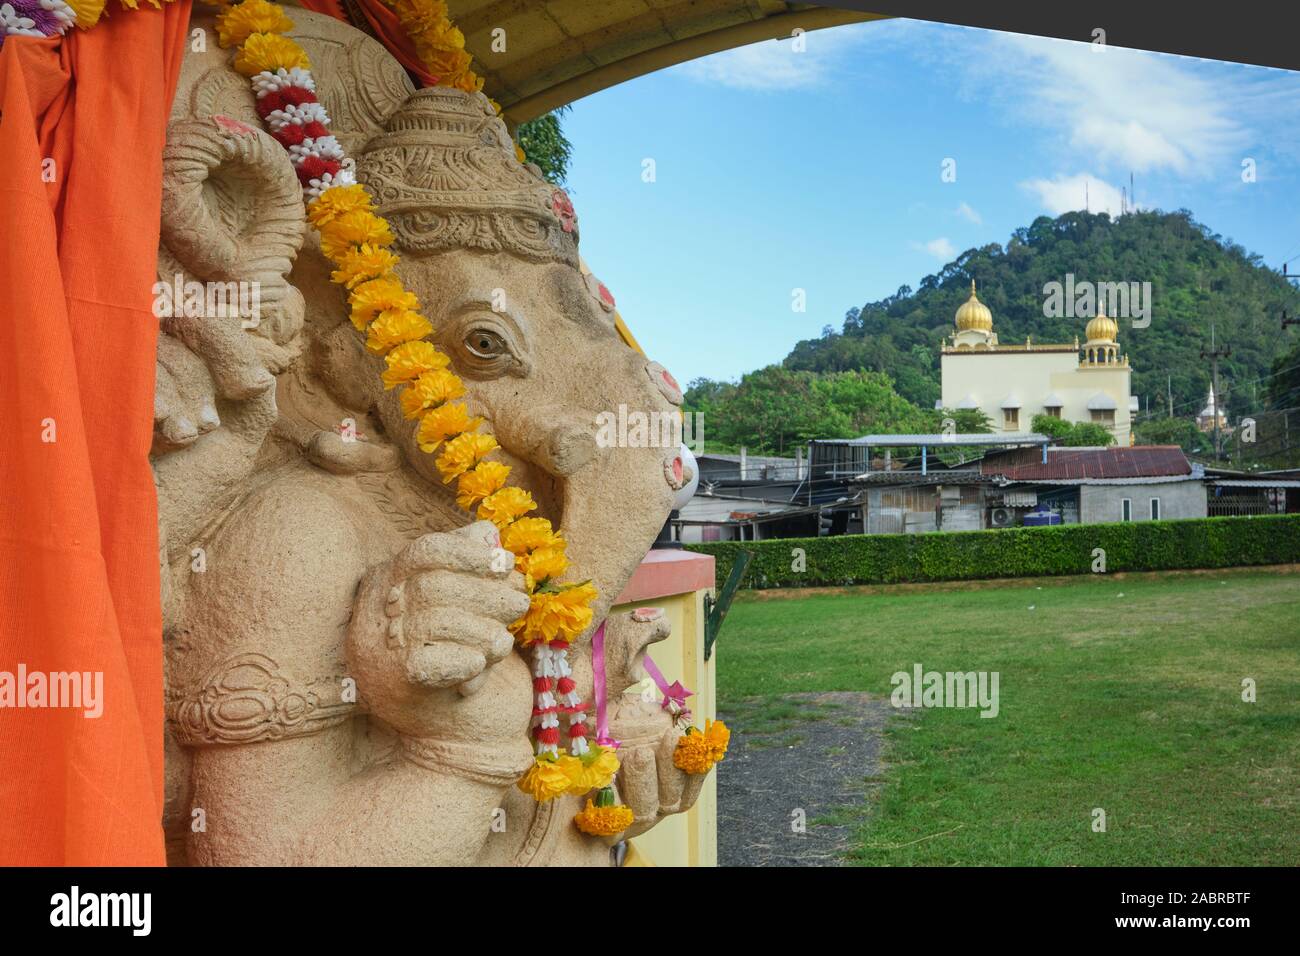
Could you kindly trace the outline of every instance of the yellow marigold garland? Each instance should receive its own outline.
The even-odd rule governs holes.
[[[437,84],[471,92],[481,92],[485,81],[472,70],[472,56],[464,49],[465,39],[462,32],[451,23],[445,0],[383,0],[397,15],[399,24],[415,45],[417,54],[428,71],[437,78]],[[522,164],[528,161],[521,146],[516,142],[514,147],[517,160]],[[502,112],[500,105],[489,97],[489,101],[498,115]]]
[[[465,35],[451,22],[445,0],[382,0],[394,12],[403,30],[415,46],[417,55],[430,73],[437,78],[438,85],[456,88],[469,93],[481,91],[484,81],[471,69],[472,57],[465,49]]]
[[[405,417],[419,420],[415,439],[423,452],[438,455],[434,462],[445,483],[456,481],[457,503],[499,527],[503,546],[513,554],[530,592],[530,609],[509,628],[521,645],[533,647],[535,682],[548,688],[537,695],[537,760],[517,786],[541,802],[566,793],[606,792],[620,764],[612,748],[587,745],[584,706],[577,697],[566,657],[567,644],[591,626],[596,591],[590,583],[559,583],[568,566],[565,540],[545,518],[526,516],[538,507],[528,491],[507,484],[510,467],[487,458],[499,448],[494,437],[478,430],[483,422],[458,400],[466,393],[463,382],[450,369],[449,357],[426,340],[433,330],[415,295],[405,288],[396,270],[399,263],[390,226],[375,210],[370,196],[338,160],[342,149],[328,130],[328,118],[315,97],[308,56],[294,40],[281,34],[293,26],[280,7],[265,0],[245,0],[223,9],[218,18],[219,43],[237,48],[233,66],[254,84],[260,114],[278,140],[288,148],[308,198],[307,219],[318,230],[323,254],[335,264],[331,279],[349,290],[350,319],[371,352],[385,357],[384,388],[404,387],[398,398]],[[421,56],[444,84],[474,93],[483,83],[473,72],[461,32],[449,23],[442,0],[393,0],[391,5],[415,41]],[[628,810],[611,806],[612,799],[588,803],[587,826],[607,830]],[[559,756],[557,714],[568,714],[571,753]]]

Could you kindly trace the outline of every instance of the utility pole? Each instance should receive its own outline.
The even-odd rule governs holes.
[[[1171,374],[1167,374],[1167,390],[1168,412],[1169,417],[1173,418],[1173,404],[1172,395]]]
[[[1300,318],[1289,317],[1287,312],[1284,308],[1281,318],[1281,328],[1283,332],[1291,325],[1300,325]],[[1300,274],[1290,273],[1288,271],[1286,262],[1284,262],[1281,272],[1283,279],[1289,281],[1295,281],[1300,280]]]
[[[1222,399],[1219,385],[1218,366],[1219,358],[1227,359],[1231,354],[1230,347],[1217,348],[1215,340],[1215,327],[1212,323],[1211,346],[1209,350],[1202,348],[1200,354],[1202,360],[1209,359],[1212,367],[1212,383],[1213,397],[1212,412],[1214,416],[1214,436],[1215,458],[1216,463],[1221,459],[1221,430],[1220,426],[1221,414],[1220,410]]]

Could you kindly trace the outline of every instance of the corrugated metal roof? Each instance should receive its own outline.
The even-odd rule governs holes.
[[[1262,480],[1230,479],[1212,479],[1209,483],[1217,487],[1269,488],[1300,488],[1300,480],[1288,479]]]
[[[1145,478],[1191,475],[1192,468],[1181,449],[1175,445],[1100,448],[1054,449],[1045,464],[1029,449],[985,456],[981,463],[981,471],[987,475],[1001,475],[1011,480],[1048,480]]]
[[[1189,474],[1183,475],[1113,478],[1099,478],[1007,479],[1006,484],[1052,485],[1057,486],[1112,485],[1116,486],[1164,484],[1202,480],[1199,476]]]
[[[946,434],[942,433],[887,434],[867,435],[852,439],[838,439],[815,440],[813,444],[836,445],[867,445],[875,447],[903,447],[923,445],[936,447],[943,446],[989,446],[1027,444],[1043,445],[1049,443],[1051,439],[1038,433]]]
[[[853,478],[853,484],[915,486],[950,484],[975,484],[988,483],[994,480],[993,476],[984,475],[977,469],[935,470],[923,475],[920,471],[914,470],[881,471],[864,473]]]

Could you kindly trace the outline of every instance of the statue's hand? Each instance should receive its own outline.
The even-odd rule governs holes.
[[[677,727],[668,713],[657,702],[644,700],[640,695],[628,694],[620,700],[611,721],[611,734],[621,741],[619,755],[621,766],[616,778],[620,798],[634,813],[634,822],[619,838],[626,839],[647,831],[665,816],[689,810],[697,800],[707,775],[686,773],[674,766],[673,755],[684,728]]]
[[[161,453],[190,445],[202,435],[219,426],[220,422],[215,400],[215,388],[205,363],[181,342],[164,332],[159,334],[156,361],[154,425],[154,452]]]
[[[364,706],[403,734],[424,737],[455,735],[452,711],[460,699],[474,694],[489,676],[492,666],[510,654],[514,640],[506,626],[527,612],[529,601],[522,576],[514,570],[514,556],[500,547],[496,527],[483,520],[453,532],[425,534],[363,577],[353,610],[348,639],[348,656]]]
[[[217,406],[219,398],[235,407],[263,413],[250,415],[247,410],[224,424],[236,431],[257,431],[251,437],[259,441],[275,419],[273,388],[275,380],[254,349],[249,335],[238,328],[226,328],[214,321],[205,325],[174,318],[159,335],[157,348],[153,452],[158,455],[186,447],[223,424]],[[185,338],[170,333],[183,321],[192,332]]]

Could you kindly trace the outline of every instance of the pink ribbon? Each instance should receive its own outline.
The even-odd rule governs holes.
[[[594,684],[593,692],[595,698],[597,714],[596,744],[616,750],[620,742],[610,737],[608,731],[608,718],[605,653],[605,641],[606,621],[602,622],[593,634],[592,643],[593,674]]]
[[[605,648],[606,622],[602,621],[592,637],[593,687],[597,715],[596,744],[616,750],[621,744],[609,735]],[[647,652],[643,657],[643,667],[664,697],[661,707],[675,714],[679,712],[690,713],[685,704],[687,698],[695,693],[677,681],[669,684],[662,672]],[[674,704],[677,708],[676,713],[671,709]]]
[[[643,657],[643,665],[644,669],[664,696],[661,707],[675,714],[670,705],[676,704],[679,712],[688,712],[685,703],[687,696],[693,696],[693,692],[686,688],[678,681],[668,684],[662,672],[647,652]]]

